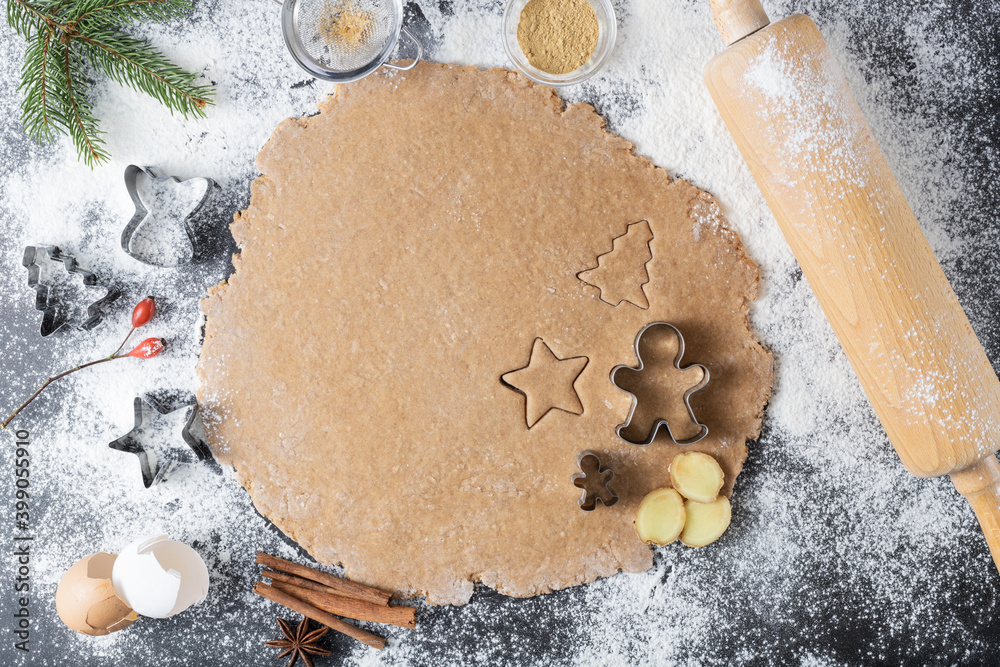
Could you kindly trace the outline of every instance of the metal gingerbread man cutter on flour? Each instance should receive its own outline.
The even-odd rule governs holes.
[[[662,427],[674,443],[680,445],[694,444],[708,435],[708,428],[697,420],[690,404],[690,396],[708,384],[709,370],[700,364],[681,366],[684,350],[684,339],[677,327],[664,322],[653,322],[638,332],[634,346],[638,363],[637,367],[615,366],[610,376],[614,385],[630,394],[632,401],[628,417],[616,430],[619,437],[631,444],[647,446],[653,442]],[[580,509],[588,512],[595,509],[598,502],[609,507],[618,502],[618,494],[609,487],[615,475],[610,467],[603,465],[595,452],[587,450],[579,454],[577,461],[580,472],[572,475],[573,485],[583,490],[579,501]]]
[[[707,368],[699,364],[682,367],[681,362],[684,352],[684,338],[677,328],[665,322],[653,322],[638,332],[634,346],[638,362],[638,367],[616,366],[611,373],[612,384],[631,395],[632,403],[627,420],[616,429],[618,436],[633,445],[648,446],[653,442],[661,428],[665,430],[672,441],[680,446],[694,444],[709,435],[707,426],[698,421],[690,405],[690,396],[707,385],[710,375]]]

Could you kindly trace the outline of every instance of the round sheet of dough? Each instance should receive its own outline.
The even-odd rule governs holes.
[[[633,155],[630,143],[607,132],[590,105],[563,106],[554,92],[510,72],[422,63],[410,73],[379,73],[344,87],[322,104],[319,116],[283,121],[260,154],[249,208],[237,216],[231,229],[243,252],[233,260],[236,272],[202,302],[207,318],[199,397],[215,454],[235,468],[259,510],[324,564],[343,563],[350,578],[405,594],[425,594],[431,603],[465,603],[477,581],[510,595],[529,596],[652,565],[650,548],[640,542],[631,524],[638,504],[648,491],[669,485],[668,465],[680,448],[662,434],[648,448],[626,444],[615,430],[628,416],[632,397],[612,384],[609,373],[618,364],[637,366],[634,337],[648,323],[665,320],[681,330],[687,345],[682,365],[704,364],[712,380],[690,398],[696,417],[710,429],[709,437],[688,448],[717,456],[727,475],[727,496],[746,456],[745,440],[757,437],[772,378],[771,358],[748,329],[747,304],[755,295],[759,274],[709,196]],[[572,478],[580,450],[593,449],[613,471],[618,504],[581,512]]]

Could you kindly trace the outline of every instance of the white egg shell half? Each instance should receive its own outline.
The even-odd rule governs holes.
[[[209,573],[204,561],[194,549],[165,535],[145,537],[131,543],[122,550],[114,564],[112,572],[112,584],[117,595],[125,601],[138,615],[155,618],[164,618],[176,614],[205,599],[209,586]]]

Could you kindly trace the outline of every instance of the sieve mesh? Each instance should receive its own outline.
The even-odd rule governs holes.
[[[301,44],[311,58],[324,68],[334,71],[350,71],[364,67],[380,56],[388,41],[393,37],[396,20],[397,4],[389,0],[300,0],[296,3],[295,26]]]

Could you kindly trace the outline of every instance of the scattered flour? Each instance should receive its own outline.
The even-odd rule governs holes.
[[[999,585],[971,513],[946,480],[915,480],[899,464],[701,81],[702,68],[722,47],[704,2],[618,1],[620,40],[607,68],[586,84],[564,91],[566,100],[591,102],[643,156],[716,195],[726,221],[762,268],[761,296],[751,309],[752,323],[776,356],[777,379],[763,434],[734,490],[734,524],[725,538],[709,549],[663,548],[647,574],[623,575],[536,599],[511,600],[484,590],[467,607],[423,609],[417,632],[390,631],[391,649],[380,654],[335,638],[331,644],[347,665],[548,664],[572,665],[794,663],[817,666],[865,662],[986,660],[992,649],[974,619],[995,616]],[[215,259],[183,269],[157,269],[137,263],[118,249],[118,233],[133,211],[120,176],[128,163],[147,164],[179,177],[210,176],[223,187],[214,224],[246,205],[257,152],[283,117],[311,114],[330,88],[301,74],[285,53],[275,4],[255,0],[202,0],[190,20],[141,29],[179,63],[202,72],[218,86],[217,104],[204,120],[184,121],[145,97],[99,79],[93,99],[114,161],[92,172],[76,162],[66,141],[36,147],[22,137],[17,122],[17,77],[22,46],[0,27],[0,202],[0,361],[4,369],[0,406],[14,405],[47,374],[115,349],[127,330],[130,307],[148,293],[157,296],[161,312],[140,334],[167,337],[168,351],[154,360],[118,360],[56,383],[17,423],[32,430],[33,486],[44,513],[34,517],[37,636],[52,652],[86,656],[86,665],[153,664],[271,664],[273,653],[260,643],[277,635],[273,607],[250,594],[255,549],[302,558],[253,508],[233,472],[203,465],[183,467],[164,485],[143,490],[136,458],[105,446],[131,428],[134,395],[165,388],[191,391],[199,342],[197,300],[227,272],[225,254],[235,248],[223,233],[209,239]],[[976,44],[951,24],[941,2],[915,12],[854,0],[832,11],[827,3],[809,4],[931,240],[994,359],[1000,350],[995,308],[978,311],[979,282],[991,287],[989,223],[968,204],[977,191],[997,187],[997,167],[961,156],[987,154],[974,134],[975,113],[944,118],[954,100],[987,94],[994,82]],[[52,600],[58,577],[74,560],[93,551],[119,549],[140,534],[162,532],[194,545],[208,560],[214,583],[206,604],[166,621],[147,621],[99,641],[71,636],[54,619]],[[20,260],[24,244],[56,243],[96,273],[113,278],[125,291],[115,310],[92,332],[41,340]],[[499,37],[500,2],[407,2],[407,22],[424,37],[431,59],[483,66],[506,65]],[[908,60],[898,67],[884,64],[867,40],[897,39]],[[5,646],[0,651],[4,664],[37,664]],[[801,7],[765,3],[773,17]],[[5,440],[2,471],[13,466]],[[953,594],[962,579],[975,582]]]

